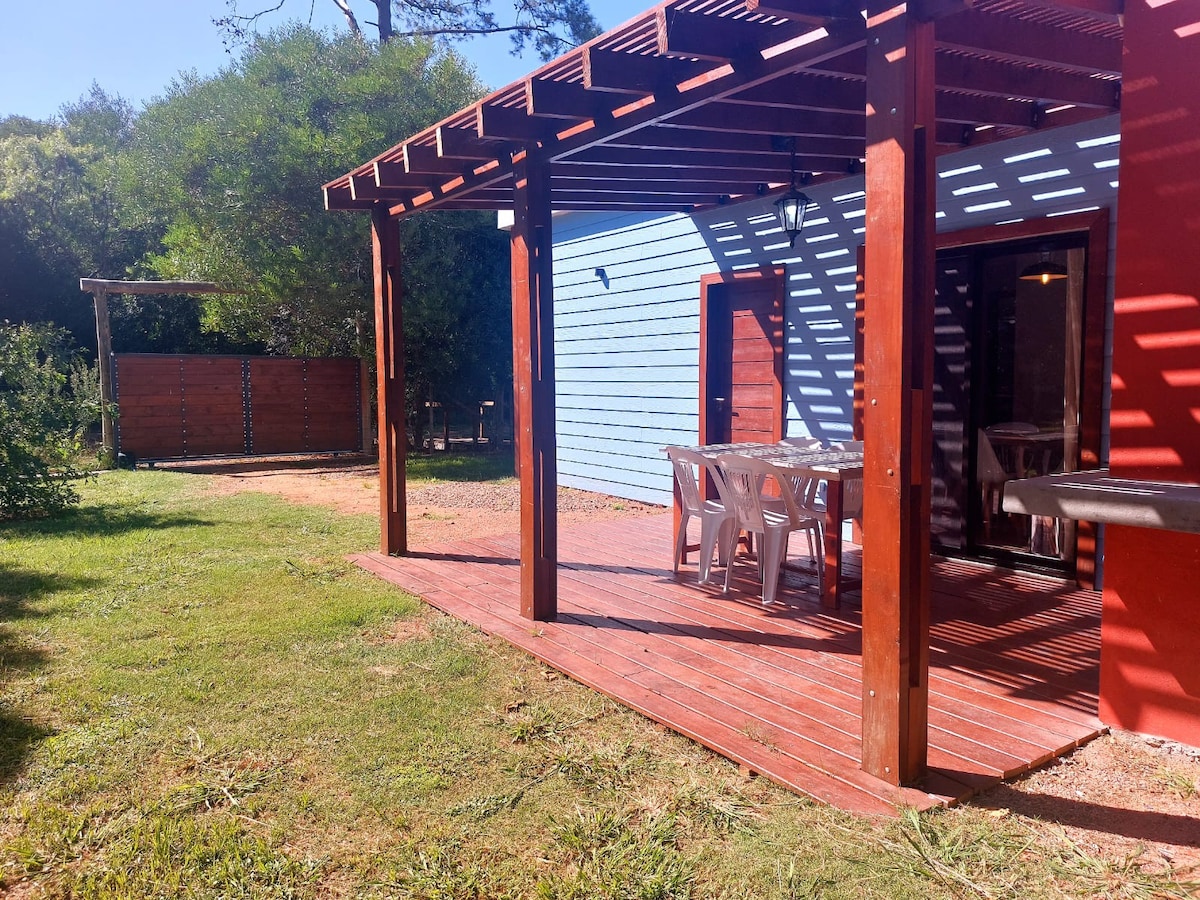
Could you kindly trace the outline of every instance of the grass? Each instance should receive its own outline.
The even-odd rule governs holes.
[[[440,481],[488,481],[509,480],[514,478],[513,452],[509,449],[502,452],[468,452],[454,453],[410,454],[406,461],[406,478],[409,484],[433,483]]]
[[[1034,851],[1035,822],[967,809],[875,822],[856,818],[742,777],[732,765],[355,569],[344,556],[376,544],[376,522],[257,494],[209,495],[202,476],[155,471],[108,473],[85,487],[82,508],[58,519],[0,527],[0,893],[65,898],[373,898],[599,900],[698,898],[906,898],[1184,895],[1173,884],[1141,873],[1135,862],[1094,860],[1064,840],[1048,851]],[[452,457],[420,462],[424,477],[456,477],[489,459]]]

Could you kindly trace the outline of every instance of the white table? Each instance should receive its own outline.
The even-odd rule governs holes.
[[[861,451],[822,449],[803,449],[777,444],[753,443],[694,445],[686,448],[712,460],[725,453],[734,453],[767,461],[789,476],[819,478],[828,483],[824,535],[824,571],[822,581],[821,604],[829,608],[838,608],[842,591],[851,586],[841,575],[843,488],[844,481],[863,478],[863,455]]]

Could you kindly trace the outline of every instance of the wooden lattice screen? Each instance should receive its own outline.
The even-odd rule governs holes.
[[[160,459],[321,452],[362,451],[363,398],[360,360],[349,358],[287,358],[140,354],[114,354],[113,361],[114,396],[118,407],[117,449],[138,459]]]

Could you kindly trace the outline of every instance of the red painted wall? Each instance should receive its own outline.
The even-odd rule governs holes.
[[[1113,390],[1110,462],[1115,476],[1200,482],[1200,4],[1187,0],[1128,0],[1126,6],[1113,355]],[[1112,526],[1107,530],[1100,684],[1100,716],[1112,725],[1200,746],[1200,535]]]

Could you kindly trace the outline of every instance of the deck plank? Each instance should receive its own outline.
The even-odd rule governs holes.
[[[559,531],[559,616],[555,622],[531,622],[519,617],[518,535],[450,542],[398,559],[371,553],[356,559],[362,567],[426,599],[430,604],[503,639],[592,688],[792,790],[848,810],[871,815],[894,813],[899,806],[949,805],[1072,749],[1104,730],[1095,715],[1098,674],[1099,597],[1048,578],[993,570],[967,562],[938,561],[933,578],[930,689],[930,771],[920,788],[895,788],[861,771],[861,614],[853,593],[837,612],[821,608],[815,577],[788,571],[780,584],[781,603],[762,607],[753,562],[738,562],[729,594],[718,585],[697,585],[695,562],[673,575],[670,565],[671,522],[666,515],[587,524]],[[861,567],[856,548],[847,549],[846,570],[853,575]]]

